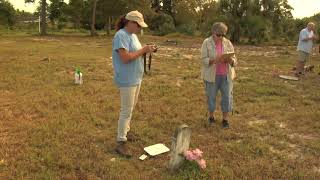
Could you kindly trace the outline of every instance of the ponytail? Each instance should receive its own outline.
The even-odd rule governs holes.
[[[117,31],[125,27],[129,20],[125,19],[125,15],[123,16],[121,16],[116,25],[116,31]]]

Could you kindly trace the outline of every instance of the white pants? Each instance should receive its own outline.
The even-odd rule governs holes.
[[[120,141],[127,141],[127,133],[129,132],[130,128],[130,124],[133,110],[137,102],[141,84],[138,84],[140,85],[129,87],[120,87],[119,90],[120,90],[121,106],[119,118],[118,122],[117,139],[118,143]]]

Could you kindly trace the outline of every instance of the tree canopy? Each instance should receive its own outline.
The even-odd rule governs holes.
[[[90,30],[92,33],[96,29],[107,29],[109,33],[113,29],[117,19],[121,16],[132,10],[138,10],[143,13],[150,30],[154,33],[159,35],[163,35],[174,32],[178,32],[190,35],[199,34],[206,36],[211,34],[210,30],[213,23],[219,21],[225,22],[229,28],[228,35],[233,42],[238,42],[259,43],[276,38],[281,38],[285,40],[295,40],[299,30],[306,25],[307,21],[314,21],[319,24],[320,18],[319,14],[309,18],[299,19],[293,19],[291,12],[294,9],[289,5],[288,0],[186,0],[69,0],[67,4],[64,0],[40,0],[39,9],[39,13],[41,17],[41,30],[42,34],[46,34],[47,19],[51,22],[52,26],[57,26],[60,30],[68,24],[77,29],[82,28]],[[15,22],[16,12],[11,4],[5,0],[0,0],[0,23],[12,26]],[[34,3],[36,0],[25,0],[26,3]]]

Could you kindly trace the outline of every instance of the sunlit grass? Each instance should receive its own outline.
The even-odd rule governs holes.
[[[79,178],[96,179],[201,179],[216,178],[229,179],[233,178],[250,179],[291,179],[298,178],[313,179],[320,176],[320,164],[318,158],[320,154],[319,131],[320,125],[319,86],[320,76],[315,73],[309,73],[300,81],[286,81],[278,78],[271,73],[276,69],[288,75],[297,57],[294,47],[259,47],[241,46],[237,47],[239,62],[237,73],[238,77],[234,85],[234,115],[230,117],[231,129],[225,130],[220,128],[221,114],[217,114],[218,124],[211,128],[206,126],[207,113],[204,89],[200,74],[199,50],[202,38],[181,38],[177,36],[163,37],[143,36],[142,43],[155,42],[161,46],[158,53],[154,55],[152,74],[144,77],[139,101],[132,120],[132,129],[143,140],[130,144],[135,157],[129,160],[121,158],[114,153],[117,122],[120,105],[118,91],[113,82],[113,71],[111,61],[111,38],[106,36],[93,38],[85,36],[51,36],[44,38],[36,36],[0,36],[0,163],[0,178],[11,179],[75,179]],[[208,166],[204,172],[187,163],[176,175],[168,172],[167,167],[169,158],[167,154],[141,161],[137,159],[143,153],[143,147],[157,143],[164,143],[170,147],[173,133],[176,127],[184,122],[192,128],[191,146],[202,149]],[[84,74],[84,84],[80,86],[73,85],[73,71],[79,66]],[[319,66],[319,54],[311,58],[311,63]],[[169,38],[178,41],[178,46],[164,42]]]

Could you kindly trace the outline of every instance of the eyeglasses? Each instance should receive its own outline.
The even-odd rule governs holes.
[[[214,34],[218,37],[224,37],[226,35],[222,34]]]

